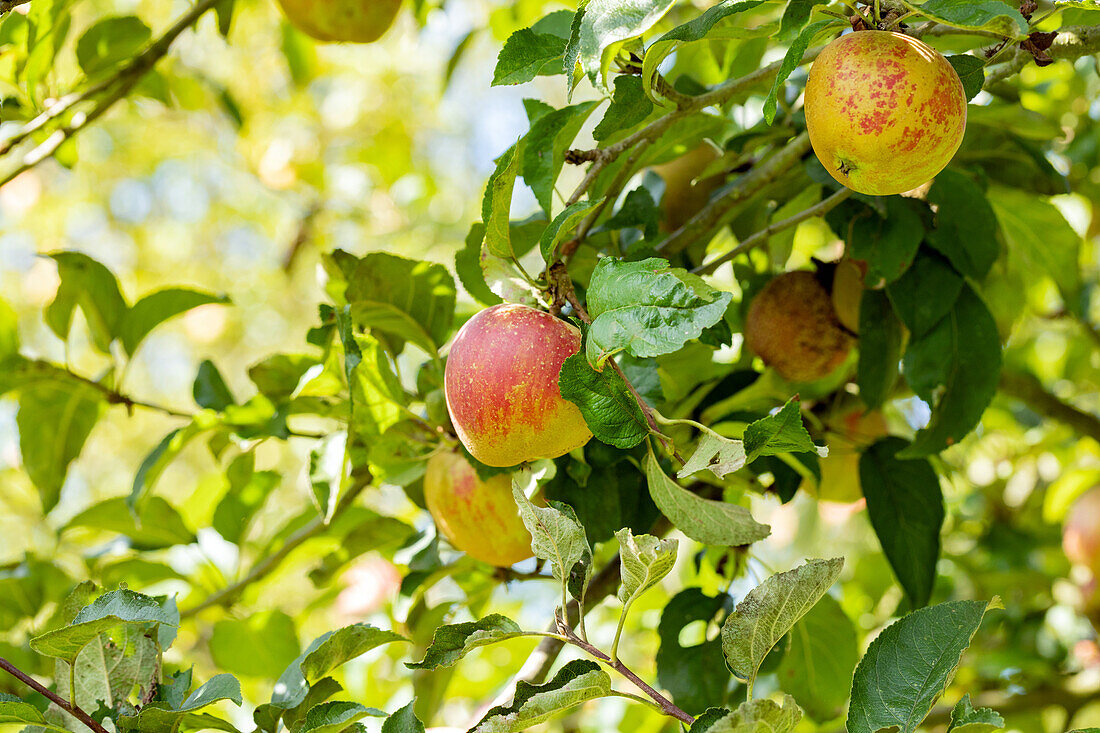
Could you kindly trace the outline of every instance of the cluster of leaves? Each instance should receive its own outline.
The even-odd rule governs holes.
[[[347,698],[332,670],[379,645],[412,640],[423,659],[408,665],[416,675],[450,668],[474,648],[536,635],[578,647],[592,658],[567,663],[548,682],[517,682],[513,702],[489,710],[472,731],[520,731],[615,692],[611,671],[644,685],[617,654],[630,608],[673,570],[679,544],[659,537],[670,525],[703,548],[696,566],[711,563],[736,581],[750,546],[771,532],[749,512],[755,491],[789,502],[804,483],[819,481],[826,412],[855,392],[865,410],[916,398],[930,409],[927,424],[877,441],[862,451],[859,472],[870,522],[907,601],[859,659],[857,627],[829,590],[840,577],[843,560],[815,560],[765,580],[739,599],[693,587],[678,591],[661,613],[656,678],[670,699],[646,685],[648,702],[697,731],[792,731],[804,715],[822,723],[846,713],[849,731],[916,730],[945,689],[992,602],[955,600],[932,605],[945,511],[938,455],[973,433],[1002,381],[1002,344],[1021,312],[1002,297],[1007,272],[1029,271],[1049,278],[1067,315],[1087,324],[1089,295],[1078,265],[1082,241],[1050,198],[1069,182],[1046,158],[1035,133],[1036,117],[1003,95],[972,110],[960,155],[921,198],[853,196],[816,219],[867,270],[857,358],[817,384],[789,385],[734,348],[750,298],[798,249],[793,231],[760,237],[766,248],[733,259],[734,292],[700,276],[721,252],[833,197],[838,187],[808,152],[797,94],[812,47],[847,27],[827,2],[727,0],[700,14],[667,0],[591,0],[575,12],[557,11],[511,34],[498,56],[493,84],[518,84],[562,74],[571,96],[585,78],[601,97],[555,108],[536,98],[523,101],[529,129],[498,159],[454,270],[469,295],[484,306],[507,300],[554,308],[583,327],[584,347],[561,368],[560,393],[578,406],[597,439],[579,452],[516,474],[514,496],[540,564],[562,593],[552,631],[530,631],[501,614],[481,615],[497,572],[443,552],[434,534],[358,501],[378,485],[398,486],[422,510],[424,459],[453,440],[442,389],[447,344],[459,324],[459,290],[448,267],[386,253],[324,255],[326,302],[318,308],[305,353],[275,353],[247,371],[256,394],[240,400],[211,360],[194,375],[192,411],[168,410],[130,396],[123,386],[128,365],[149,332],[176,315],[226,298],[193,290],[162,289],[129,303],[113,273],[85,254],[54,253],[61,285],[42,315],[52,334],[67,342],[79,311],[91,345],[110,366],[96,376],[22,353],[16,319],[0,310],[0,393],[17,399],[22,462],[47,512],[57,506],[69,469],[108,408],[154,409],[183,420],[145,457],[128,495],[102,501],[67,519],[60,533],[82,528],[106,533],[142,553],[195,543],[178,505],[158,491],[158,478],[190,446],[203,444],[226,478],[210,520],[218,536],[260,557],[237,582],[212,592],[197,586],[181,614],[174,598],[152,598],[120,588],[94,597],[94,586],[31,556],[0,580],[19,607],[0,611],[6,626],[33,621],[52,599],[59,609],[27,642],[29,665],[54,680],[50,695],[0,699],[0,721],[39,730],[86,730],[109,721],[116,730],[238,730],[235,723],[204,709],[222,700],[242,704],[240,684],[221,673],[193,690],[192,673],[162,660],[182,621],[210,607],[233,605],[302,542],[327,539],[328,554],[310,560],[309,580],[322,590],[367,552],[411,555],[401,586],[409,637],[358,623],[320,636],[302,652],[295,643],[269,702],[255,708],[256,731],[357,731],[383,712]],[[156,46],[147,25],[133,16],[97,21],[75,44],[87,88],[129,92],[146,71],[133,61]],[[41,85],[68,34],[68,3],[35,1],[31,12],[1,25],[28,113],[41,107]],[[1029,37],[1029,20],[1007,3],[930,0],[904,8],[961,35],[968,51],[994,36],[1014,45]],[[659,177],[640,173],[703,145],[717,154],[705,173],[722,179],[707,205],[670,232]],[[256,523],[283,477],[256,467],[260,444],[310,440],[309,486],[313,502],[268,531]],[[609,653],[589,643],[581,612],[574,630],[568,617],[611,592],[599,569],[618,553],[621,614]],[[182,578],[160,557],[88,558],[89,574],[108,589]],[[418,700],[387,717],[383,732],[418,731],[439,707],[431,684],[414,677]],[[459,578],[473,621],[447,624],[450,603],[432,605],[431,590],[447,578]],[[262,631],[228,620],[211,643],[223,657],[282,623],[273,615]],[[951,712],[951,729],[980,730],[1004,726],[999,715],[962,699]],[[986,65],[975,54],[950,55],[973,100],[983,89]],[[679,632],[695,622],[720,623],[721,637],[685,648]],[[523,221],[512,220],[514,192],[522,179],[540,210]],[[554,205],[568,165],[590,163],[574,194]],[[592,152],[570,150],[599,109]],[[761,105],[761,120],[746,126],[734,112],[750,100]],[[1059,3],[1065,14],[1089,21],[1088,3]],[[775,43],[787,47],[776,65],[761,65]],[[764,676],[777,701],[752,695]],[[537,482],[548,506],[528,500]],[[216,4],[226,30],[231,6]]]

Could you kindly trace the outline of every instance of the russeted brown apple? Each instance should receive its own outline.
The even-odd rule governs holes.
[[[811,271],[796,271],[782,274],[773,279],[752,300],[745,322],[744,335],[747,346],[786,380],[796,382],[808,382],[826,377],[847,358],[853,339],[841,326],[828,293]]]
[[[841,503],[852,503],[860,500],[863,496],[859,472],[860,455],[868,446],[888,434],[888,427],[881,411],[867,411],[856,409],[842,413],[836,420],[826,420],[826,426],[829,432],[826,438],[829,455],[819,461],[821,476],[816,486],[809,484],[808,492],[820,500]]]
[[[445,449],[433,455],[428,461],[424,482],[425,503],[441,534],[457,549],[476,559],[496,566],[507,567],[532,556],[531,536],[520,518],[513,494],[511,473],[498,474],[485,480],[479,478],[473,466],[459,452]]]
[[[859,193],[888,196],[908,191],[928,182],[946,166],[960,146],[965,131],[967,100],[960,78],[946,58],[921,41],[897,32],[861,31],[845,35],[829,44],[814,61],[806,84],[804,103],[807,128],[814,151],[823,165],[836,180]]]
[[[460,441],[476,459],[490,466],[504,467],[542,458],[555,458],[586,444],[592,435],[577,406],[563,399],[557,382],[563,361],[580,350],[581,334],[574,326],[543,311],[519,304],[500,304],[478,312],[459,331],[452,344],[445,369],[445,394],[450,416]]]
[[[289,22],[304,33],[320,41],[335,42],[369,43],[377,40],[392,26],[403,0],[278,0]]]
[[[1066,517],[1063,530],[1063,549],[1070,562],[1089,568],[1095,577],[1100,577],[1100,486],[1096,486],[1078,498],[1071,506]]]

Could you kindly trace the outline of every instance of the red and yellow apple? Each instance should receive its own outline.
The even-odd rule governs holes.
[[[592,435],[577,406],[563,399],[557,382],[563,361],[580,350],[581,334],[573,325],[537,309],[517,304],[500,304],[478,312],[459,331],[452,344],[445,369],[445,394],[449,413],[459,439],[475,458],[488,466],[505,467],[541,458],[556,458],[587,443]]]
[[[828,172],[840,183],[858,192],[873,195],[890,195],[909,191],[929,181],[946,166],[960,146],[965,131],[967,100],[960,78],[946,58],[921,41],[897,32],[861,31],[842,36],[828,45],[813,63],[806,86],[804,106],[808,133],[815,153]]]
[[[888,434],[888,427],[882,412],[857,409],[842,413],[837,419],[825,422],[828,433],[825,440],[830,454],[819,461],[821,477],[816,487],[810,485],[808,492],[820,500],[841,503],[853,503],[863,498],[859,472],[859,462],[862,451],[876,441]]]
[[[1070,562],[1089,568],[1094,576],[1100,577],[1100,486],[1096,486],[1077,498],[1068,511],[1063,528],[1063,549]]]
[[[745,341],[749,348],[788,381],[807,382],[823,378],[837,368],[847,357],[853,339],[841,326],[828,293],[812,272],[796,271],[782,274],[770,281],[752,300],[746,319],[744,331]]]
[[[511,473],[499,474],[485,480],[480,479],[472,465],[458,451],[442,450],[429,459],[424,480],[425,503],[440,533],[457,549],[478,560],[497,566],[508,567],[532,556],[531,536],[520,518],[512,491]]]
[[[378,40],[392,25],[401,6],[402,0],[278,0],[289,22],[304,33],[320,41],[366,43]]]

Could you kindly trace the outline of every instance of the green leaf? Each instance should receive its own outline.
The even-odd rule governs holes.
[[[981,92],[985,82],[985,63],[978,57],[966,54],[947,55],[946,59],[951,65],[959,76],[962,82],[965,94],[968,101],[972,100]]]
[[[409,704],[397,711],[387,718],[382,727],[381,733],[425,733],[425,726],[416,716],[414,710],[414,705],[415,701],[411,701]]]
[[[900,733],[911,733],[916,730],[953,677],[961,657],[989,609],[1003,607],[998,598],[991,601],[954,601],[920,609],[890,625],[875,638],[857,667],[854,677],[846,729],[851,733],[873,733],[896,725]]]
[[[837,601],[826,595],[797,622],[790,631],[790,645],[777,670],[780,687],[791,695],[812,719],[822,722],[832,720],[840,715],[848,698],[853,675],[859,656],[857,630]]]
[[[492,614],[477,621],[446,625],[437,628],[421,662],[405,663],[407,668],[432,670],[452,666],[472,650],[522,635],[522,630],[514,621],[500,614]]]
[[[152,35],[151,29],[139,18],[133,15],[103,18],[97,21],[81,36],[76,45],[76,54],[79,65],[87,77],[92,78],[98,77],[120,66],[138,54],[150,40]]]
[[[218,0],[214,8],[219,32],[223,38],[228,39],[236,6],[236,0]]]
[[[861,297],[859,323],[859,358],[857,372],[857,382],[860,398],[869,408],[879,407],[888,399],[898,378],[898,364],[900,360],[903,337],[903,328],[884,290],[865,289]]]
[[[915,261],[900,278],[885,288],[896,314],[910,331],[913,338],[919,338],[929,331],[952,310],[964,283],[962,276],[946,261],[937,254],[924,250],[919,253]],[[935,297],[929,297],[929,293],[935,293]]]
[[[743,441],[728,438],[709,430],[704,430],[701,434],[695,450],[677,473],[677,478],[682,479],[705,469],[711,471],[718,479],[745,466],[748,460]]]
[[[502,302],[501,298],[495,294],[486,282],[486,276],[481,264],[482,243],[485,239],[485,225],[480,222],[475,222],[467,235],[463,249],[457,252],[455,256],[455,270],[459,277],[461,284],[470,295],[483,305],[488,306]]]
[[[217,423],[209,414],[198,414],[189,424],[168,433],[146,457],[136,472],[130,495],[127,500],[127,505],[132,508],[140,506],[153,489],[162,472],[166,469],[193,439],[215,427]]]
[[[215,364],[209,360],[204,360],[199,366],[193,386],[192,392],[194,400],[200,407],[221,412],[227,407],[237,403]]]
[[[469,733],[519,733],[558,716],[563,712],[592,699],[608,696],[611,692],[611,681],[609,676],[596,662],[589,660],[575,660],[568,663],[547,683],[540,685],[533,685],[523,681],[517,683],[512,705],[493,707]]]
[[[651,449],[647,456],[645,465],[650,494],[662,513],[681,531],[690,538],[708,545],[723,546],[743,546],[762,539],[770,535],[770,527],[756,522],[747,509],[739,505],[702,498],[681,487],[664,473]]]
[[[229,303],[228,297],[179,288],[170,288],[151,293],[137,301],[121,318],[118,336],[127,354],[133,356],[142,340],[157,326],[175,316],[200,306],[213,303]]]
[[[532,124],[523,146],[520,171],[524,180],[531,189],[545,214],[550,215],[555,184],[564,164],[565,153],[577,135],[581,127],[599,103],[590,101],[548,112],[538,117]]]
[[[579,60],[583,70],[598,89],[604,89],[609,58],[605,63],[605,56],[610,56],[609,49],[616,44],[640,36],[657,23],[673,6],[674,0],[591,0],[586,4],[579,29],[578,44]]]
[[[802,712],[795,700],[789,695],[785,695],[781,705],[769,699],[755,699],[744,702],[734,711],[720,717],[708,719],[701,724],[697,720],[688,733],[792,733],[802,717]]]
[[[79,456],[88,437],[104,410],[105,404],[102,393],[90,386],[70,379],[63,381],[36,381],[21,389],[18,402],[19,408],[16,416],[23,467],[38,490],[43,512],[48,513],[58,502],[71,462]]]
[[[603,117],[593,131],[593,138],[598,142],[604,142],[617,132],[631,128],[645,120],[653,112],[653,105],[643,90],[641,78],[633,75],[619,75],[614,78],[614,88],[610,104]],[[647,55],[652,52],[652,47]]]
[[[604,443],[623,449],[632,447],[643,441],[650,431],[645,415],[623,379],[615,369],[595,371],[588,363],[584,355],[576,354],[564,360],[559,375],[559,387],[562,397],[577,405],[594,436]]]
[[[827,0],[790,0],[784,10],[778,35],[780,39],[787,40],[795,37],[806,25],[813,9],[816,5],[827,4]]]
[[[345,701],[329,701],[314,706],[307,712],[302,726],[298,729],[299,733],[339,733],[349,727],[353,723],[366,717],[384,717],[385,713],[379,710],[366,707],[358,703]]]
[[[774,414],[750,423],[745,429],[744,438],[744,447],[749,463],[759,457],[785,453],[816,452],[824,458],[828,450],[816,447],[803,424],[798,397],[794,397],[786,402],[782,408]]]
[[[816,22],[806,27],[790,45],[785,54],[772,86],[764,102],[763,112],[765,119],[769,125],[773,123],[776,115],[778,104],[778,96],[786,81],[798,66],[802,63],[802,59],[812,40],[819,34],[828,29],[835,29],[839,27],[837,21],[831,19]]]
[[[561,63],[567,40],[555,35],[544,33],[536,33],[530,28],[523,28],[515,32],[509,37],[498,55],[492,86],[524,83],[532,80],[538,75],[548,73],[562,73]]]
[[[668,31],[651,43],[645,52],[640,86],[652,92],[654,85],[654,79],[661,63],[683,44],[704,40],[718,22],[735,14],[752,9],[762,4],[764,0],[723,0],[692,20]],[[617,94],[620,79],[629,78],[620,76],[615,79]]]
[[[59,338],[66,341],[71,325],[73,312],[78,306],[85,315],[95,345],[102,353],[110,354],[110,342],[119,335],[119,327],[128,309],[115,276],[105,267],[86,255],[76,252],[60,252],[49,255],[56,261],[60,283],[54,300],[45,310],[45,321]]]
[[[1028,23],[1017,9],[1000,0],[928,0],[922,3],[915,0],[901,0],[905,6],[930,19],[949,26],[970,30],[986,30],[1018,41],[1028,36]]]
[[[397,641],[409,641],[403,635],[362,623],[344,627],[331,633],[313,650],[307,653],[300,662],[301,671],[306,680],[315,682],[332,670],[378,646]]]
[[[998,187],[992,191],[991,201],[1012,255],[1019,257],[1030,271],[1044,273],[1053,279],[1061,294],[1067,310],[1079,315],[1083,312],[1081,275],[1078,264],[1082,240],[1070,226],[1060,211],[1047,200],[1016,189]]]
[[[46,722],[41,712],[31,704],[24,702],[19,698],[8,694],[0,693],[0,724],[13,723],[36,724],[42,725]],[[65,730],[60,728],[56,730]]]
[[[674,595],[662,610],[657,632],[660,639],[660,645],[656,655],[657,677],[660,687],[670,692],[675,703],[684,710],[693,714],[726,697],[730,674],[725,665],[720,639],[703,640],[700,644],[685,647],[680,644],[680,632],[693,622],[702,621],[709,624],[721,614],[732,610],[732,601],[728,595],[707,596],[698,588],[687,588]]]
[[[398,352],[405,341],[413,342],[433,358],[447,340],[453,324],[456,292],[453,278],[444,265],[409,259],[382,252],[372,252],[360,259],[349,281],[346,294],[356,324],[370,329],[379,340],[387,339]]]
[[[298,638],[293,620],[281,610],[254,614],[245,619],[221,619],[215,623],[207,646],[216,666],[232,673],[250,677],[271,678],[273,670],[283,669],[297,657],[300,650]]]
[[[938,477],[927,459],[899,460],[895,456],[909,444],[901,438],[886,438],[875,443],[862,454],[859,461],[860,484],[867,502],[868,514],[884,552],[913,607],[925,606],[931,597],[940,550],[940,534],[944,518],[943,499]]]
[[[362,441],[379,436],[401,419],[402,389],[391,369],[387,355],[379,342],[368,335],[356,336],[347,311],[338,311],[337,320],[342,343],[345,351],[344,365],[350,391],[350,406],[351,414],[349,441]]]
[[[161,707],[162,702],[144,706],[135,716],[124,716],[119,719],[120,730],[138,733],[159,733],[169,730],[177,730],[189,714],[222,700],[229,700],[239,707],[242,703],[242,696],[239,681],[231,675],[222,673],[213,677],[206,683],[191,693],[178,709]],[[203,721],[199,728],[208,728],[207,721]],[[235,730],[231,726],[220,730]]]
[[[995,393],[1001,366],[1000,341],[995,321],[978,295],[967,284],[963,289],[952,311],[925,335],[909,344],[903,362],[906,379],[917,394],[934,409],[930,423],[917,433],[912,445],[899,454],[899,458],[914,458],[938,452],[960,440],[976,426]],[[943,391],[936,390],[938,401],[932,391],[942,384]]]
[[[18,326],[18,315],[7,302],[0,298],[0,364],[9,357],[14,356],[18,353],[20,342]]]
[[[525,136],[504,152],[496,161],[496,166],[487,183],[483,197],[481,213],[484,226],[484,249],[493,257],[505,260],[514,260],[516,256],[511,242],[510,221],[511,204],[516,178],[520,171],[520,167],[527,141]]]
[[[876,209],[852,200],[844,202],[825,217],[831,227],[847,243],[846,254],[852,258],[866,261],[868,265],[865,282],[872,283],[883,280],[889,283],[900,277],[913,261],[924,236],[924,225],[921,215],[922,210],[927,210],[927,205],[922,202],[899,196],[884,197],[885,215],[880,214]]]
[[[790,571],[773,575],[748,593],[724,623],[722,629],[723,652],[730,667],[738,677],[746,680],[751,691],[763,660],[775,645],[820,599],[836,581],[844,564],[843,557],[827,560],[812,560]]]
[[[587,295],[588,310],[593,320],[586,339],[586,354],[590,364],[600,369],[607,358],[623,350],[637,357],[649,357],[674,352],[722,319],[732,296],[709,286],[700,278],[680,268],[672,268],[665,259],[652,258],[637,262],[626,262],[614,257],[605,257],[598,262],[592,275]]]
[[[620,546],[621,568],[621,581],[617,596],[620,602],[627,607],[646,591],[658,583],[672,570],[677,558],[678,541],[674,539],[662,539],[646,534],[635,536],[629,528],[624,528],[615,533]]]
[[[126,497],[117,497],[100,502],[79,513],[68,522],[64,530],[80,527],[91,528],[120,534],[128,538],[130,546],[136,550],[156,550],[179,545],[186,545],[195,542],[195,535],[185,524],[178,511],[163,498],[152,495],[144,501],[133,511]]]
[[[586,574],[591,572],[591,550],[583,527],[576,518],[575,514],[565,512],[553,507],[536,507],[526,496],[518,480],[513,478],[513,491],[522,521],[532,536],[532,550],[537,557],[550,562],[553,575],[563,586],[569,581],[571,572],[577,563],[586,563]]]
[[[580,222],[582,218],[598,206],[602,200],[595,201],[579,201],[567,207],[559,213],[545,230],[540,238],[539,247],[545,262],[550,262],[555,259],[558,245],[569,237]]]
[[[101,634],[124,624],[134,624],[156,628],[161,640],[174,638],[179,622],[178,613],[173,614],[154,599],[125,589],[121,589],[104,594],[80,611],[70,625],[32,638],[29,643],[32,649],[40,654],[59,659],[73,665],[81,650]],[[168,645],[161,643],[162,649]]]
[[[1004,728],[1006,723],[1001,715],[989,708],[974,708],[971,702],[969,694],[965,694],[953,708],[951,714],[951,720],[946,733],[987,733],[992,730]]]
[[[928,232],[927,242],[944,255],[960,273],[976,280],[984,279],[1001,251],[997,238],[998,223],[994,211],[982,190],[966,176],[948,168],[937,175],[929,191],[928,200],[937,207],[935,228]]]

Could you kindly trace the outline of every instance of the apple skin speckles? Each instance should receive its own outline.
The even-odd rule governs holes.
[[[805,107],[808,132],[817,157],[836,180],[857,192],[873,195],[889,195],[909,191],[929,181],[947,165],[961,144],[966,124],[966,95],[956,72],[943,56],[919,40],[898,33],[879,31],[859,31],[840,37],[824,49],[812,66],[805,91]]]
[[[489,466],[506,467],[541,458],[555,458],[585,444],[592,436],[578,408],[561,397],[557,379],[564,360],[580,350],[581,334],[574,326],[547,313],[524,305],[502,304],[480,311],[462,327],[452,343],[445,372],[445,393],[449,412],[459,438],[474,457]]]

